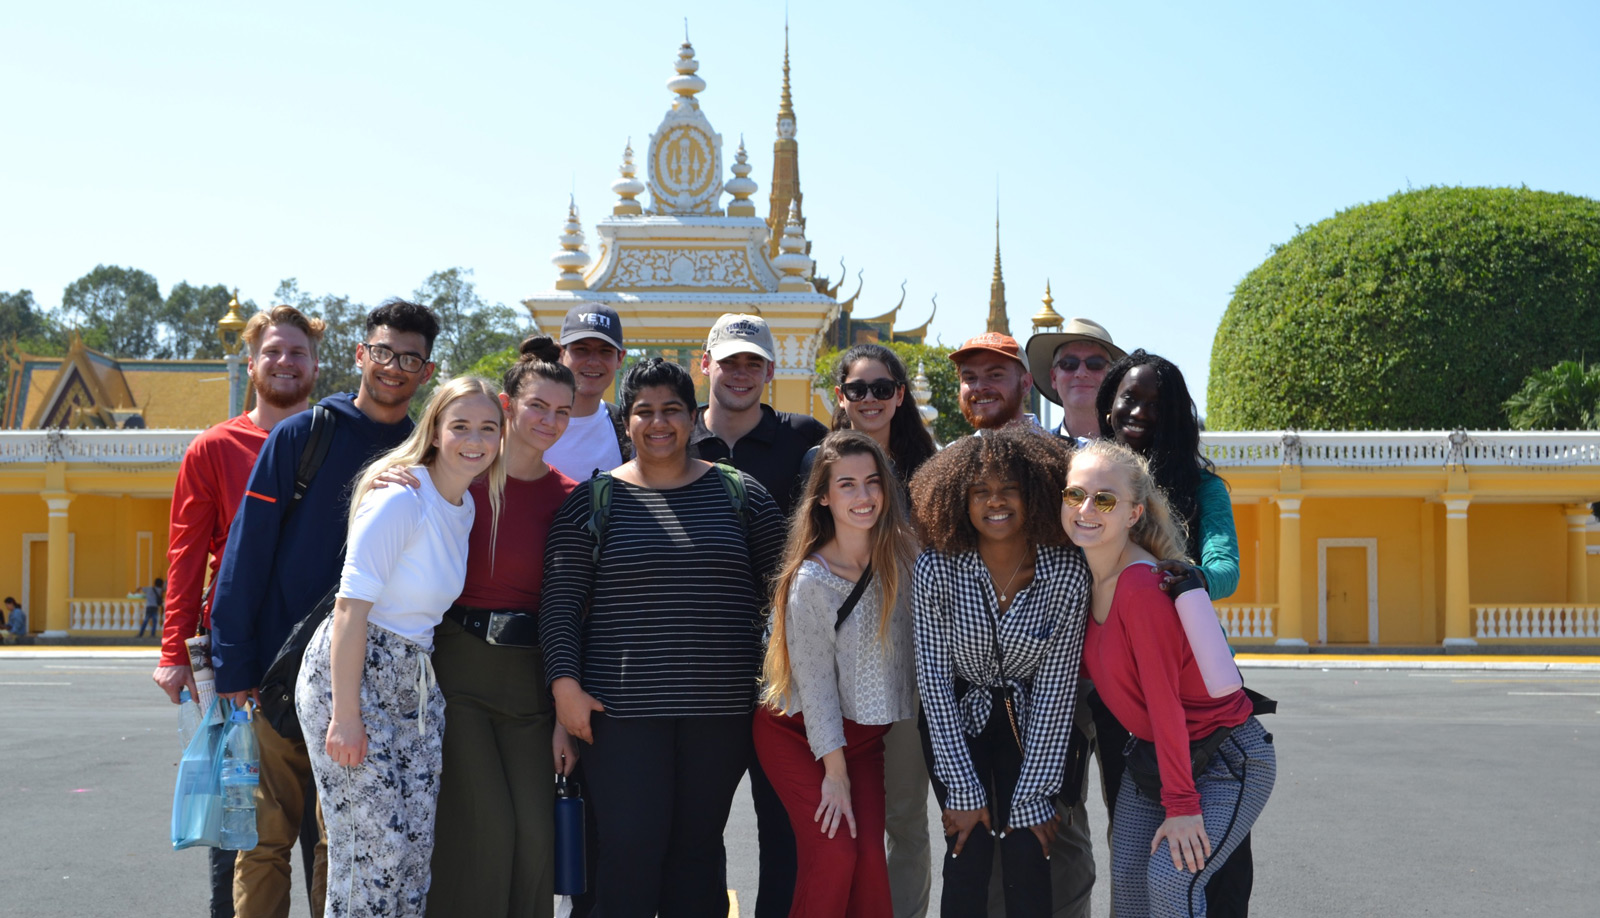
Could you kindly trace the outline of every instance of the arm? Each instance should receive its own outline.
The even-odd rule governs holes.
[[[772,583],[781,562],[787,536],[787,521],[770,493],[751,476],[741,472],[745,487],[749,514],[747,536],[752,573],[759,585],[757,596],[763,610],[770,608]]]
[[[218,694],[234,695],[255,690],[261,678],[256,620],[262,599],[267,595],[286,509],[294,494],[294,473],[310,426],[295,417],[278,424],[271,433],[249,477],[244,497],[230,527],[211,610],[213,655],[216,661],[216,687]]]
[[[1199,566],[1205,580],[1208,593],[1214,601],[1219,601],[1233,594],[1237,589],[1240,578],[1240,555],[1230,496],[1223,480],[1214,474],[1202,472],[1200,487],[1197,492],[1198,522]]]
[[[197,633],[200,622],[205,571],[218,514],[213,486],[203,473],[205,443],[201,441],[185,453],[179,470],[171,507],[169,534],[169,597],[159,662],[152,678],[175,704],[183,687],[188,686],[192,697],[198,698],[185,641]]]
[[[1140,687],[1143,692],[1155,742],[1162,783],[1162,803],[1169,816],[1200,815],[1200,798],[1195,789],[1189,759],[1189,740],[1186,718],[1179,692],[1179,675],[1186,639],[1171,600],[1146,576],[1124,576],[1119,582],[1116,603],[1129,605],[1131,613],[1118,616],[1127,635]]]
[[[790,591],[786,615],[786,645],[789,653],[793,691],[799,700],[809,744],[815,758],[824,759],[827,754],[845,746],[836,660],[837,645],[834,624],[840,599],[831,590],[811,576],[802,568]]]
[[[1064,774],[1076,700],[1077,676],[1081,663],[1091,584],[1086,564],[1075,550],[1061,551],[1063,573],[1047,595],[1047,601],[1059,610],[1053,626],[1049,648],[1031,683],[1021,771],[1013,795],[1010,823],[1017,827],[1040,825],[1057,818],[1051,797],[1059,790]]]
[[[557,511],[547,537],[540,598],[539,631],[548,683],[556,704],[558,722],[574,737],[592,743],[590,713],[604,708],[581,688],[581,620],[591,600],[596,573],[593,560],[595,537],[585,528],[590,514],[592,478],[580,483]]]
[[[332,715],[325,739],[326,751],[336,764],[350,766],[360,765],[366,756],[368,742],[360,709],[360,692],[363,676],[368,616],[373,605],[370,601],[340,597],[334,605],[330,655],[332,691]]]

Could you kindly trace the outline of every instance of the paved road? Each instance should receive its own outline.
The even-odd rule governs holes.
[[[1600,703],[1600,673],[1250,671],[1251,684],[1281,700],[1284,712],[1268,720],[1280,754],[1279,785],[1256,831],[1256,913],[1265,916],[1591,916],[1600,895]],[[109,659],[23,660],[0,657],[0,917],[204,915],[204,855],[199,851],[170,852],[166,828],[177,752],[174,713],[147,678],[151,662]],[[731,883],[739,894],[742,915],[752,915],[755,869],[753,816],[743,791],[727,833]],[[1097,833],[1103,828],[1103,811],[1090,810]],[[1095,898],[1095,915],[1106,915],[1104,896]],[[302,898],[292,914],[306,915]]]

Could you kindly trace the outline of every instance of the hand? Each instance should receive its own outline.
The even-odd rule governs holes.
[[[850,798],[850,783],[847,775],[842,774],[835,776],[826,774],[821,785],[821,802],[813,818],[813,822],[818,822],[820,831],[826,833],[829,838],[833,838],[839,826],[841,817],[846,821],[852,838],[857,837],[857,830]]]
[[[420,480],[406,467],[393,467],[378,475],[370,484],[368,490],[378,490],[386,488],[390,484],[394,484],[415,489],[420,487]]]
[[[592,712],[603,712],[604,708],[598,701],[582,689],[577,680],[570,677],[561,677],[553,682],[551,688],[556,704],[557,720],[570,736],[588,743],[594,743],[590,720]]]
[[[1053,813],[1049,819],[1041,823],[1026,827],[1038,839],[1046,859],[1050,857],[1052,843],[1059,832],[1060,824],[1060,815]],[[1015,827],[1008,827],[1007,834],[1016,831]]]
[[[191,666],[183,664],[158,666],[151,677],[155,682],[169,697],[172,703],[180,704],[181,690],[186,686],[189,690],[191,699],[198,701],[198,691],[193,678]]]
[[[336,717],[330,722],[325,741],[325,749],[336,765],[356,766],[361,764],[365,757],[368,747],[367,735],[361,718],[357,715],[353,720],[343,721]]]
[[[258,687],[243,691],[230,693],[219,693],[219,697],[226,699],[236,706],[241,708],[248,702],[252,703],[259,707],[259,691]]]
[[[1152,841],[1151,854],[1155,853],[1162,839],[1166,837],[1175,869],[1197,873],[1202,870],[1211,853],[1209,839],[1205,832],[1203,819],[1200,815],[1168,817],[1158,828]]]
[[[552,747],[554,769],[557,774],[569,776],[575,767],[579,757],[578,747],[568,732],[561,724],[557,723],[554,728]]]
[[[1203,587],[1206,585],[1203,573],[1199,568],[1181,560],[1169,559],[1158,562],[1154,568],[1164,575],[1159,587],[1164,591],[1168,590],[1171,585],[1184,579],[1192,573],[1199,578]]]
[[[992,825],[986,807],[973,810],[958,810],[946,809],[942,811],[942,823],[945,836],[953,835],[957,836],[952,852],[952,857],[958,857],[970,835],[980,823],[992,834]]]

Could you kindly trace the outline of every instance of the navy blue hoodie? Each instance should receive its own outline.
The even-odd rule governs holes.
[[[318,403],[334,413],[334,435],[325,459],[293,514],[285,521],[285,511],[293,501],[295,473],[309,436],[313,411],[301,412],[275,425],[250,475],[245,496],[230,528],[212,608],[212,643],[217,691],[225,693],[255,689],[293,627],[338,583],[343,563],[351,486],[361,469],[377,456],[401,444],[415,426],[409,417],[396,424],[379,424],[354,407],[352,394],[335,394]]]

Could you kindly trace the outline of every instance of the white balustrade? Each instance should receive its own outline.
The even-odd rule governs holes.
[[[1274,624],[1278,607],[1274,605],[1247,606],[1243,605],[1221,605],[1215,607],[1219,620],[1230,639],[1272,639],[1275,635]]]
[[[0,430],[0,464],[57,462],[107,464],[175,464],[180,461],[188,445],[198,434],[197,430]]]
[[[145,605],[144,601],[123,598],[111,599],[89,598],[79,599],[69,599],[69,628],[73,631],[138,631],[142,622]]]
[[[1509,466],[1518,467],[1564,467],[1600,464],[1600,432],[1443,431],[1315,431],[1207,432],[1202,435],[1202,452],[1221,468],[1299,466],[1371,468],[1376,467]]]
[[[1498,638],[1600,638],[1600,605],[1528,605],[1474,606],[1476,637],[1485,639]]]

